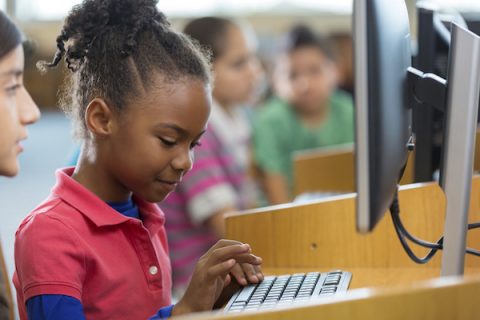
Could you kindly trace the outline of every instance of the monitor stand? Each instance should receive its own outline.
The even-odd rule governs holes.
[[[466,244],[466,237],[473,167],[473,160],[480,89],[480,37],[465,29],[452,23],[451,36],[452,36],[447,85],[446,126],[444,141],[445,142],[442,169],[442,179],[441,183],[446,197],[446,215],[444,235],[441,276],[463,275]]]

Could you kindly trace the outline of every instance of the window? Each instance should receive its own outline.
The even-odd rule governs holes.
[[[352,0],[327,0],[322,1],[314,0],[264,0],[260,1],[256,0],[201,0],[197,1],[187,0],[159,0],[159,8],[169,17],[212,15],[216,14],[233,15],[242,15],[265,12],[276,14],[290,14],[294,13],[309,14],[320,12],[350,13],[352,8]],[[20,20],[62,20],[68,13],[72,6],[81,2],[81,0],[44,0],[40,1],[28,0],[16,0],[17,14]]]
[[[169,17],[184,17],[208,15],[243,15],[263,13],[283,15],[300,14],[307,15],[316,14],[320,12],[330,13],[350,14],[352,10],[352,6],[353,0],[241,0],[159,0],[159,8]],[[62,20],[68,13],[72,6],[81,2],[81,0],[16,0],[16,5],[18,18],[24,20]],[[451,8],[462,11],[475,11],[480,12],[480,0],[426,0],[435,3],[442,8]],[[4,10],[7,0],[0,0],[0,8]]]
[[[4,11],[5,13],[6,9],[6,0],[0,0],[0,10]]]
[[[16,14],[20,20],[62,20],[68,13],[72,7],[76,4],[81,3],[81,0],[44,0],[40,1],[30,0],[16,0]]]
[[[242,15],[266,12],[273,14],[293,14],[297,13],[304,14],[314,14],[320,12],[351,13],[352,9],[352,0],[332,0],[328,1],[308,0],[264,0],[260,1],[256,0],[204,0],[200,1],[182,0],[162,0],[159,5],[160,9],[165,12],[168,16],[197,16],[209,14]]]
[[[475,11],[480,12],[480,1],[476,0],[430,0],[430,2],[436,3],[440,8],[451,9],[453,9],[464,12],[468,12]]]

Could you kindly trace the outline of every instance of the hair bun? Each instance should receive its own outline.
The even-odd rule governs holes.
[[[137,34],[142,30],[150,28],[154,25],[161,26],[168,28],[170,25],[164,14],[157,9],[158,0],[84,0],[83,2],[73,7],[66,20],[61,34],[57,38],[57,52],[53,61],[47,66],[52,67],[57,65],[61,59],[65,56],[68,68],[73,71],[77,70],[83,63],[95,40],[112,31],[120,32],[123,38],[123,45],[117,49],[122,56],[127,57],[135,50]]]
[[[158,0],[106,0],[102,1],[94,0],[91,2],[99,3],[103,5],[102,11],[108,16],[108,21],[107,25],[113,26],[118,25],[123,26],[128,25],[133,26],[140,21],[146,22],[152,20],[162,24],[169,24],[165,16],[157,10]]]

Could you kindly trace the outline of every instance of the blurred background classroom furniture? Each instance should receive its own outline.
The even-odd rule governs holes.
[[[323,193],[347,193],[355,191],[354,156],[354,145],[344,145],[341,146],[302,151],[296,153],[293,160],[294,168],[294,190],[296,197],[305,193],[325,192]],[[413,183],[413,162],[414,152],[409,157],[405,171],[399,184],[406,184]]]

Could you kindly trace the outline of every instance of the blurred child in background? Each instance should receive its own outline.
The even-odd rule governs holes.
[[[282,51],[277,61],[273,78],[276,96],[266,102],[264,106],[259,108],[254,127],[254,154],[257,165],[262,173],[264,189],[269,203],[274,204],[292,201],[292,156],[295,151],[352,142],[354,138],[354,122],[353,104],[351,96],[337,89],[338,75],[333,56],[325,41],[316,35],[307,26],[295,26],[288,34],[283,45]]]
[[[192,21],[186,25],[184,32],[207,49],[211,49],[214,79],[212,108],[207,130],[194,152],[195,163],[192,169],[184,178],[177,188],[166,200],[159,204],[167,217],[166,227],[169,241],[172,264],[174,293],[179,297],[189,281],[195,268],[195,263],[201,255],[205,253],[212,244],[224,235],[224,213],[254,206],[256,196],[255,189],[247,174],[250,166],[251,127],[245,110],[242,105],[248,104],[255,92],[259,70],[255,54],[254,39],[248,29],[236,22],[218,17],[204,17]]]
[[[24,55],[21,32],[4,13],[0,10],[0,125],[0,175],[11,177],[16,176],[19,170],[18,155],[24,150],[20,142],[28,137],[26,126],[36,122],[39,118],[40,114],[38,109],[23,85]],[[0,320],[13,320],[13,310],[10,309],[12,302],[8,293],[7,288],[9,279],[5,266],[3,256],[0,256]]]

